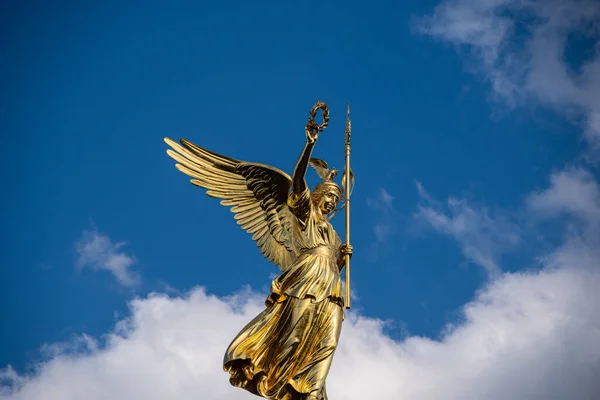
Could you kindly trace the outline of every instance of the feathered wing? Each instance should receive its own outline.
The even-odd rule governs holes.
[[[238,224],[250,234],[264,256],[283,271],[298,258],[291,239],[292,215],[287,205],[287,200],[292,182],[290,177],[286,173],[268,165],[240,161],[211,152],[184,139],[180,141],[181,145],[166,137],[165,141],[172,149],[167,150],[168,155],[177,161],[176,168],[192,178],[190,183],[208,190],[206,195],[222,199],[221,204],[230,207]]]
[[[321,179],[325,180],[329,178],[330,171],[327,163],[323,160],[316,158],[310,158],[309,163],[316,171],[318,175]]]

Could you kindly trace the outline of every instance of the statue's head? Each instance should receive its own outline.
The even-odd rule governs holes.
[[[315,187],[311,194],[311,198],[313,202],[321,211],[323,215],[327,215],[334,211],[341,198],[342,194],[340,187],[334,181],[323,181]]]

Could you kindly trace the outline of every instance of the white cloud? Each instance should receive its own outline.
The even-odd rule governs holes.
[[[132,270],[132,267],[136,262],[135,258],[122,250],[126,243],[113,243],[109,237],[100,233],[94,228],[90,230],[84,231],[81,238],[75,243],[75,247],[78,254],[77,266],[80,268],[90,268],[94,270],[106,270],[112,273],[120,284],[124,286],[133,286],[139,283],[139,275]]]
[[[600,395],[598,379],[600,369],[600,269],[574,265],[559,265],[535,274],[507,274],[492,283],[464,308],[464,321],[447,328],[445,336],[439,341],[415,336],[397,342],[383,333],[384,322],[351,313],[344,323],[341,341],[328,381],[330,399],[400,399],[430,400],[581,399],[597,399]],[[20,375],[9,367],[0,372],[1,400],[158,399],[249,399],[253,396],[228,384],[228,376],[221,368],[223,352],[238,330],[261,309],[263,297],[251,292],[227,298],[220,298],[206,294],[201,287],[182,297],[157,294],[131,302],[131,317],[118,323],[102,344],[85,337],[72,346],[56,345],[50,359],[40,363],[34,375]]]
[[[389,238],[389,236],[395,232],[395,225],[393,217],[396,212],[393,205],[394,197],[384,188],[380,188],[375,197],[367,199],[367,205],[379,213],[378,218],[373,227],[373,231],[376,237],[377,243],[385,243]]]
[[[536,215],[546,218],[555,218],[564,215],[575,217],[574,221],[568,224],[564,244],[552,254],[543,258],[545,263],[548,267],[555,268],[564,265],[580,265],[591,269],[600,268],[600,187],[591,173],[579,168],[569,168],[552,174],[549,188],[532,194],[527,199],[527,205]]]
[[[532,210],[542,214],[550,215],[554,215],[565,212],[576,216],[586,223],[596,223],[600,222],[600,189],[592,174],[587,171],[580,168],[571,168],[551,174],[550,182],[551,184],[548,189],[531,194],[527,200],[529,206]]]
[[[417,26],[420,32],[430,35],[471,51],[476,60],[475,69],[484,75],[491,84],[495,95],[507,101],[509,105],[526,104],[534,100],[551,107],[567,117],[583,116],[585,121],[585,136],[594,149],[600,145],[600,60],[598,56],[600,47],[600,3],[594,0],[445,0],[438,5],[432,15],[418,20]],[[591,50],[591,58],[582,61],[582,67],[575,70],[565,63],[565,49],[574,33],[597,42],[595,50]]]
[[[494,214],[484,207],[476,207],[471,205],[465,200],[450,197],[447,202],[447,210],[427,193],[420,182],[416,182],[421,201],[414,216],[418,220],[426,223],[436,230],[452,237],[458,242],[464,256],[471,262],[484,268],[490,277],[497,277],[502,272],[498,260],[500,255],[520,243],[520,228],[506,217],[498,213]]]

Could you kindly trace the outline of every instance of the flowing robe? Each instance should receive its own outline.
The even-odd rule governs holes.
[[[327,400],[325,382],[339,338],[342,321],[344,317],[341,278],[336,261],[341,241],[328,220],[323,217],[311,200],[309,189],[299,196],[289,195],[288,204],[295,218],[292,230],[293,245],[298,249],[299,256],[295,262],[272,281],[271,292],[266,301],[266,309],[245,326],[227,349],[224,359],[224,369],[231,374],[230,381],[232,385],[240,387],[265,398],[275,400],[304,400],[308,394],[316,395],[319,400]]]

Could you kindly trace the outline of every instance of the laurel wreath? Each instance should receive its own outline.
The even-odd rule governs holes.
[[[306,128],[306,130],[313,133],[313,134],[317,134],[321,132],[327,127],[329,120],[329,110],[326,103],[318,100],[311,110]],[[315,122],[315,119],[319,110],[323,111],[322,112],[322,122],[320,125]]]

